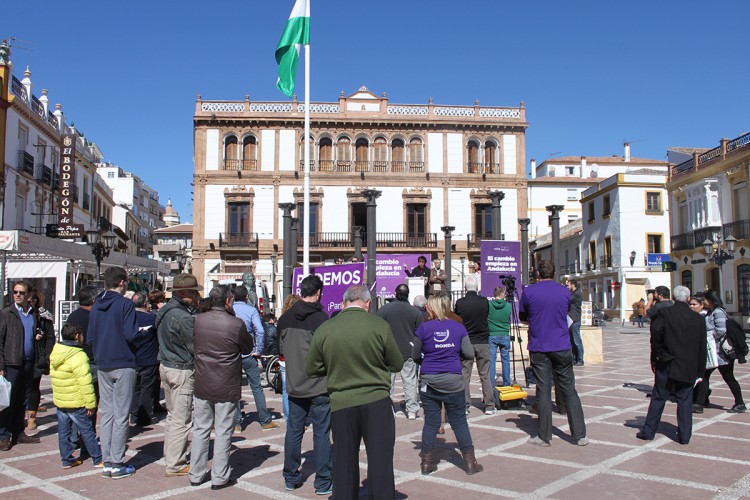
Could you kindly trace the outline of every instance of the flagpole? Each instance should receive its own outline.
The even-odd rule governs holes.
[[[310,127],[310,44],[305,44],[305,83],[304,134],[303,142],[304,154],[304,211],[303,250],[303,276],[309,275],[309,269],[310,223],[310,149],[309,145]]]

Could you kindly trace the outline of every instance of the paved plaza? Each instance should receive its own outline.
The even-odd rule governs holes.
[[[555,435],[550,448],[539,448],[525,443],[535,428],[535,417],[524,411],[502,411],[488,417],[475,406],[468,417],[479,461],[486,471],[470,477],[465,474],[455,438],[449,428],[438,440],[441,459],[438,471],[427,477],[420,474],[418,457],[422,420],[408,421],[400,410],[397,414],[397,437],[394,463],[398,498],[433,498],[458,499],[487,497],[582,498],[750,498],[750,414],[727,414],[734,400],[718,373],[712,379],[711,408],[694,417],[693,438],[687,447],[676,443],[675,404],[668,403],[657,438],[648,443],[634,438],[645,418],[653,376],[648,363],[649,339],[646,329],[607,326],[604,335],[605,364],[576,368],[577,386],[582,400],[590,442],[585,448],[574,445],[567,434],[567,419],[554,414]],[[231,498],[243,495],[272,498],[317,498],[313,486],[312,453],[304,454],[303,486],[292,492],[285,491],[282,479],[284,424],[277,430],[262,432],[253,412],[249,414],[247,428],[235,437],[231,460],[238,486],[214,492],[207,485],[191,488],[187,477],[165,478],[162,457],[163,423],[133,431],[127,454],[138,472],[132,477],[116,481],[102,478],[100,469],[94,469],[90,462],[69,470],[62,469],[57,448],[56,420],[53,409],[39,415],[41,445],[20,445],[0,455],[0,498],[87,498],[96,499],[135,498],[154,499],[180,496],[184,498],[221,497]],[[750,365],[737,365],[736,374],[748,398],[750,394]],[[281,397],[265,390],[272,412],[280,413]],[[364,486],[360,494],[366,495],[366,456],[362,451],[360,461]],[[481,403],[480,387],[475,373],[472,385],[474,402]],[[248,412],[254,410],[249,386],[242,389]],[[43,403],[51,407],[51,395],[46,377]],[[303,450],[311,450],[311,432],[306,433]]]

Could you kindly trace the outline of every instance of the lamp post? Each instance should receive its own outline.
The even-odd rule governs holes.
[[[708,261],[712,262],[719,267],[719,294],[722,290],[722,269],[725,262],[733,258],[733,256],[736,246],[736,239],[731,235],[725,237],[723,243],[719,234],[717,237],[717,242],[707,239],[702,243],[703,249]],[[724,246],[726,247],[726,251],[724,250]]]
[[[464,267],[466,258],[465,256],[461,256],[460,258],[461,266],[462,290],[462,292],[465,296],[465,276]]]
[[[110,231],[103,232],[101,228],[87,230],[86,232],[87,240],[96,261],[98,270],[98,279],[101,279],[101,263],[103,259],[109,255],[110,251],[114,246],[116,236]]]
[[[636,252],[631,250],[629,258],[630,262],[630,266],[633,267],[635,260],[636,256]]]

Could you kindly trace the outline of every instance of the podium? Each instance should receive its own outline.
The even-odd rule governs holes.
[[[423,277],[409,277],[406,279],[406,283],[409,289],[409,303],[413,304],[414,298],[419,295],[425,295],[425,286],[427,282],[427,278]]]

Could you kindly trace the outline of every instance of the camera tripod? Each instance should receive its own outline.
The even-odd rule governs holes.
[[[510,345],[513,368],[513,375],[512,384],[517,384],[516,359],[516,350],[514,344],[517,344],[520,355],[525,381],[525,387],[528,387],[529,383],[526,371],[526,367],[525,360],[522,349],[523,340],[520,335],[520,323],[518,315],[518,307],[520,307],[520,297],[518,292],[515,287],[514,280],[506,283],[506,296],[511,298],[510,335]]]

